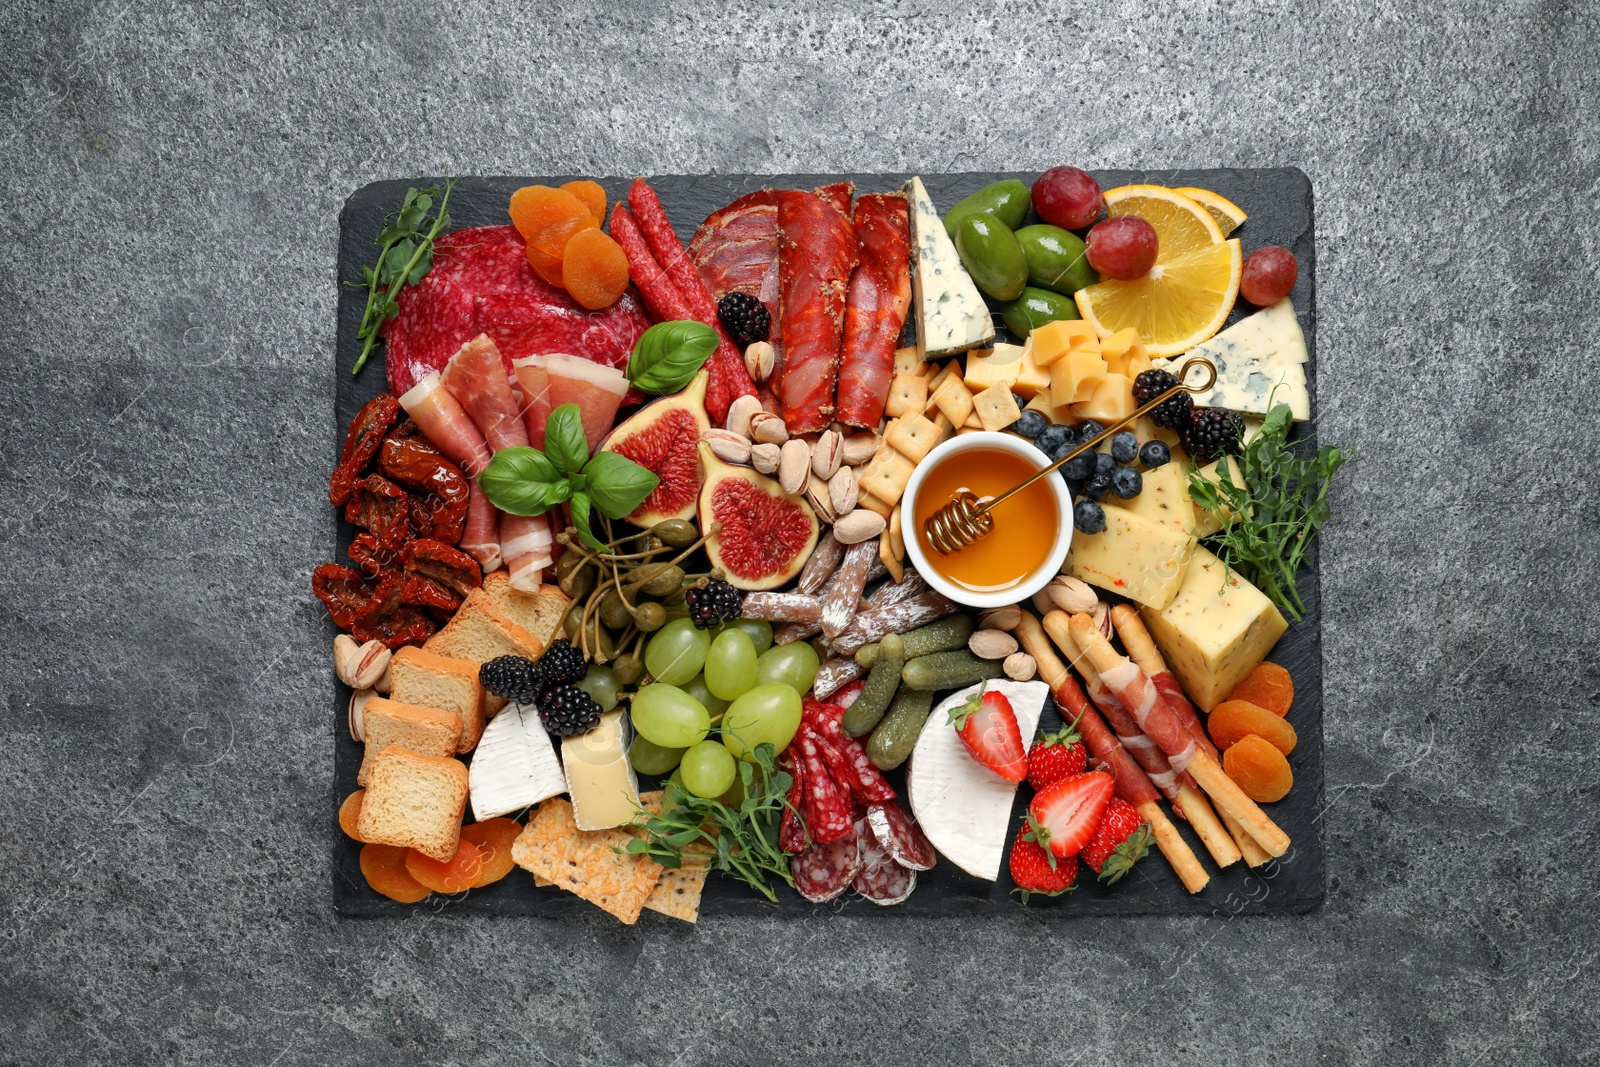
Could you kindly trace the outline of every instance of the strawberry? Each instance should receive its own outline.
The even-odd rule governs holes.
[[[1029,816],[1040,828],[1040,842],[1059,858],[1076,856],[1092,839],[1115,788],[1110,774],[1096,771],[1073,776],[1062,780],[1035,794],[1029,809]]]
[[[1029,818],[1022,826],[1010,854],[1009,869],[1024,905],[1032,894],[1056,896],[1074,889],[1078,866],[1077,857],[1059,859],[1039,843],[1043,830]]]
[[[1027,755],[1014,710],[1003,693],[987,691],[986,684],[967,701],[950,712],[949,721],[957,730],[965,747],[976,760],[1008,781],[1021,782],[1028,773]]]
[[[1113,798],[1106,807],[1098,828],[1090,841],[1082,850],[1082,858],[1099,876],[1108,886],[1123,877],[1148,850],[1152,837],[1149,825],[1133,807],[1120,798]]]
[[[1035,790],[1041,790],[1069,776],[1084,773],[1087,768],[1087,753],[1073,724],[1053,733],[1040,732],[1028,754],[1027,780]]]

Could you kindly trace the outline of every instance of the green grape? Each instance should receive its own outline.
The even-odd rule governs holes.
[[[747,691],[732,702],[724,716],[722,726],[723,743],[735,757],[749,758],[753,749],[764,742],[772,744],[775,753],[783,751],[794,737],[801,721],[802,705],[800,694],[789,685],[780,682],[759,685]]]
[[[796,641],[790,644],[773,647],[759,657],[757,665],[757,683],[763,685],[770,683],[782,683],[789,686],[798,694],[802,695],[810,690],[820,662],[816,651],[808,643]]]
[[[656,776],[666,774],[678,766],[683,755],[686,750],[681,748],[665,748],[650,741],[641,734],[637,734],[629,748],[629,760],[635,771],[641,774]]]
[[[726,631],[736,629],[744,632],[751,640],[758,656],[772,647],[774,639],[772,624],[763,620],[741,618],[721,623],[714,632],[718,636]]]
[[[688,618],[672,620],[655,633],[646,646],[645,661],[648,671],[656,681],[675,686],[684,684],[701,672],[710,643],[710,633],[695,628]]]
[[[713,694],[707,685],[704,674],[700,674],[680,687],[686,693],[705,706],[714,723],[725,711],[729,702]]]
[[[706,740],[691,746],[683,755],[680,770],[683,784],[691,793],[704,798],[718,798],[729,789],[737,779],[737,762],[728,749],[716,741]]]
[[[704,676],[712,693],[725,699],[734,699],[755,685],[757,680],[757,653],[749,636],[739,629],[730,629],[717,636],[712,643],[706,657]]]
[[[608,666],[593,664],[588,669],[584,677],[574,684],[597,702],[603,711],[611,711],[617,706],[620,685],[612,669]]]
[[[659,683],[642,687],[632,701],[631,716],[635,731],[655,744],[667,748],[683,749],[703,739],[710,728],[710,717],[704,705],[677,687]]]

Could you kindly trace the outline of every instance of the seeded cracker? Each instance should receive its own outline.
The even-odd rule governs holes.
[[[578,830],[569,800],[557,797],[542,802],[512,846],[512,860],[535,876],[583,898],[630,925],[634,923],[661,875],[662,868],[646,856],[621,854],[615,850],[625,847],[631,835],[619,828],[588,832]]]
[[[696,864],[686,855],[684,865],[678,869],[664,868],[657,884],[644,903],[644,907],[669,917],[696,924],[703,889],[709,873],[709,867],[704,864]],[[651,814],[659,814],[662,809],[663,794],[660,790],[640,794],[641,807]],[[686,853],[710,852],[710,848],[702,842],[697,842],[685,848]]]

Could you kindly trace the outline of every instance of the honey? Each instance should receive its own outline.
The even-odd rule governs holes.
[[[916,495],[914,526],[921,548],[932,566],[950,581],[975,593],[997,593],[1016,586],[1043,566],[1057,538],[1059,521],[1055,498],[1047,479],[1041,479],[993,509],[994,528],[989,534],[951,554],[941,554],[931,544],[924,529],[927,519],[962,491],[970,491],[983,503],[1020,483],[1041,468],[1046,461],[1042,454],[1037,465],[1012,452],[990,448],[976,448],[948,455],[925,475]]]

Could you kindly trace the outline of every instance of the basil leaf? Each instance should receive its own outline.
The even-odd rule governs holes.
[[[634,511],[659,484],[659,477],[648,469],[627,457],[611,452],[600,452],[593,457],[584,468],[582,476],[587,480],[587,493],[596,509],[608,518],[621,519]]]
[[[554,409],[547,420],[544,444],[546,453],[559,471],[566,476],[581,471],[589,457],[587,442],[582,423],[581,412],[576,404],[563,404]]]
[[[659,323],[648,328],[636,342],[627,369],[627,375],[631,383],[644,392],[663,395],[679,391],[688,384],[717,347],[718,337],[712,328],[695,320],[680,320]]]
[[[545,454],[531,447],[511,447],[496,453],[489,464],[479,476],[479,484],[492,504],[504,512],[521,516],[535,516],[543,514],[548,508],[567,499],[570,491],[565,479]]]
[[[573,521],[582,541],[597,552],[606,552],[606,548],[592,533],[590,524],[591,510],[591,501],[586,493],[578,492],[571,495],[569,506]]]

